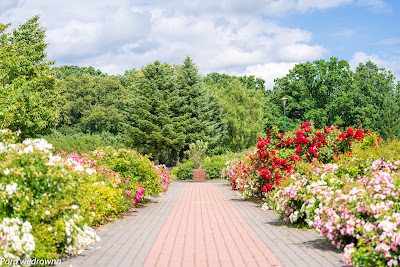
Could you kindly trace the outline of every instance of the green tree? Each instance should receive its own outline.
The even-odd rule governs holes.
[[[126,89],[121,85],[119,77],[115,76],[91,76],[88,74],[83,74],[78,76],[72,75],[66,76],[65,79],[59,81],[58,86],[60,89],[60,94],[58,98],[60,113],[60,120],[57,127],[63,134],[74,134],[79,132],[86,133],[97,133],[108,132],[114,134],[118,134],[123,132],[122,124],[123,116],[123,107],[126,96]]]
[[[206,87],[203,82],[202,78],[199,73],[197,68],[190,57],[186,57],[182,65],[177,67],[175,71],[175,89],[179,97],[179,104],[172,106],[173,113],[179,118],[178,122],[185,135],[185,145],[184,150],[188,149],[189,144],[196,142],[197,140],[201,140],[209,144],[210,149],[217,149],[222,146],[222,138],[226,131],[226,127],[223,121],[222,112],[222,106]]]
[[[47,47],[45,40],[45,29],[38,24],[39,16],[35,16],[9,33],[5,33],[10,25],[0,24],[0,128],[9,128],[14,131],[21,130],[21,138],[33,137],[47,133],[56,126],[58,118],[58,113],[56,103],[56,97],[55,80],[50,71],[50,67],[53,63],[46,60],[46,55],[45,50]]]
[[[286,76],[275,80],[275,85],[272,93],[268,96],[271,107],[271,111],[278,114],[270,115],[269,127],[272,125],[283,126],[283,106],[280,100],[283,97],[288,98],[286,110],[288,128],[290,129],[306,121],[312,121],[316,127],[320,127],[333,124],[340,126],[347,126],[352,123],[353,92],[352,87],[353,77],[347,61],[331,57],[330,61],[318,60],[317,61],[297,64]],[[276,112],[279,108],[280,112]]]
[[[387,137],[393,137],[394,131],[393,125],[396,124],[397,116],[392,116],[397,109],[398,103],[398,92],[395,88],[394,77],[391,72],[382,68],[380,69],[372,62],[369,61],[364,64],[360,63],[354,74],[354,78],[356,91],[354,94],[355,107],[354,112],[354,123],[361,121],[366,129],[373,130]]]
[[[258,91],[250,90],[244,87],[240,80],[236,78],[229,82],[226,87],[218,88],[214,87],[215,93],[219,96],[219,101],[223,104],[224,119],[227,125],[228,138],[229,142],[228,147],[233,151],[240,151],[248,148],[256,142],[258,136],[262,135],[264,126],[263,117],[263,110],[264,96]]]
[[[180,100],[179,96],[174,88],[173,73],[173,68],[167,64],[162,64],[158,61],[143,67],[140,71],[136,72],[133,85],[129,90],[128,99],[125,110],[125,141],[127,145],[133,148],[138,148],[143,152],[153,155],[155,161],[158,165],[161,152],[171,149],[177,151],[181,151],[185,143],[185,137],[180,125],[176,122],[180,120],[173,114],[171,106],[179,104]]]
[[[54,67],[53,66],[52,71],[57,79],[64,79],[72,75],[78,77],[79,77],[86,74],[91,76],[98,77],[98,76],[102,77],[106,77],[108,75],[101,71],[91,66],[87,67],[81,67],[73,65],[69,66],[68,65],[64,65],[59,67]]]

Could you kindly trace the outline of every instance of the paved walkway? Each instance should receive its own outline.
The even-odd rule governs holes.
[[[266,212],[261,210],[256,204],[240,200],[235,192],[221,182],[209,182],[203,183],[181,182],[173,182],[168,192],[160,198],[148,204],[143,208],[136,209],[131,214],[100,230],[99,234],[102,240],[92,248],[87,250],[80,256],[64,261],[61,266],[200,266],[342,266],[341,260],[341,254],[325,242],[322,237],[312,230],[301,230],[278,225],[277,216],[273,211]]]

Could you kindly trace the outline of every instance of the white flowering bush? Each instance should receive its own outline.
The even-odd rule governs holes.
[[[85,175],[70,168],[61,157],[52,155],[52,146],[43,139],[26,140],[21,143],[16,143],[14,134],[3,129],[0,133],[0,258],[15,259],[33,258],[48,259],[57,259],[62,254],[79,254],[85,246],[92,245],[98,238],[93,229],[88,226],[91,222],[93,215],[87,206],[80,204],[79,188]]]
[[[3,218],[0,224],[0,254],[3,258],[12,260],[29,258],[29,256],[35,249],[35,241],[33,236],[31,233],[32,227],[29,221],[24,222],[18,218]]]

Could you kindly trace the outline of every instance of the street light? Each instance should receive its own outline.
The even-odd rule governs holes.
[[[289,98],[281,98],[280,101],[282,101],[284,106],[284,134],[286,134],[286,117],[285,106],[288,99]]]

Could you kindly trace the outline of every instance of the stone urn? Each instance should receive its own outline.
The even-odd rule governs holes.
[[[196,182],[205,182],[206,180],[206,169],[194,169],[192,170],[193,174],[193,181]]]

